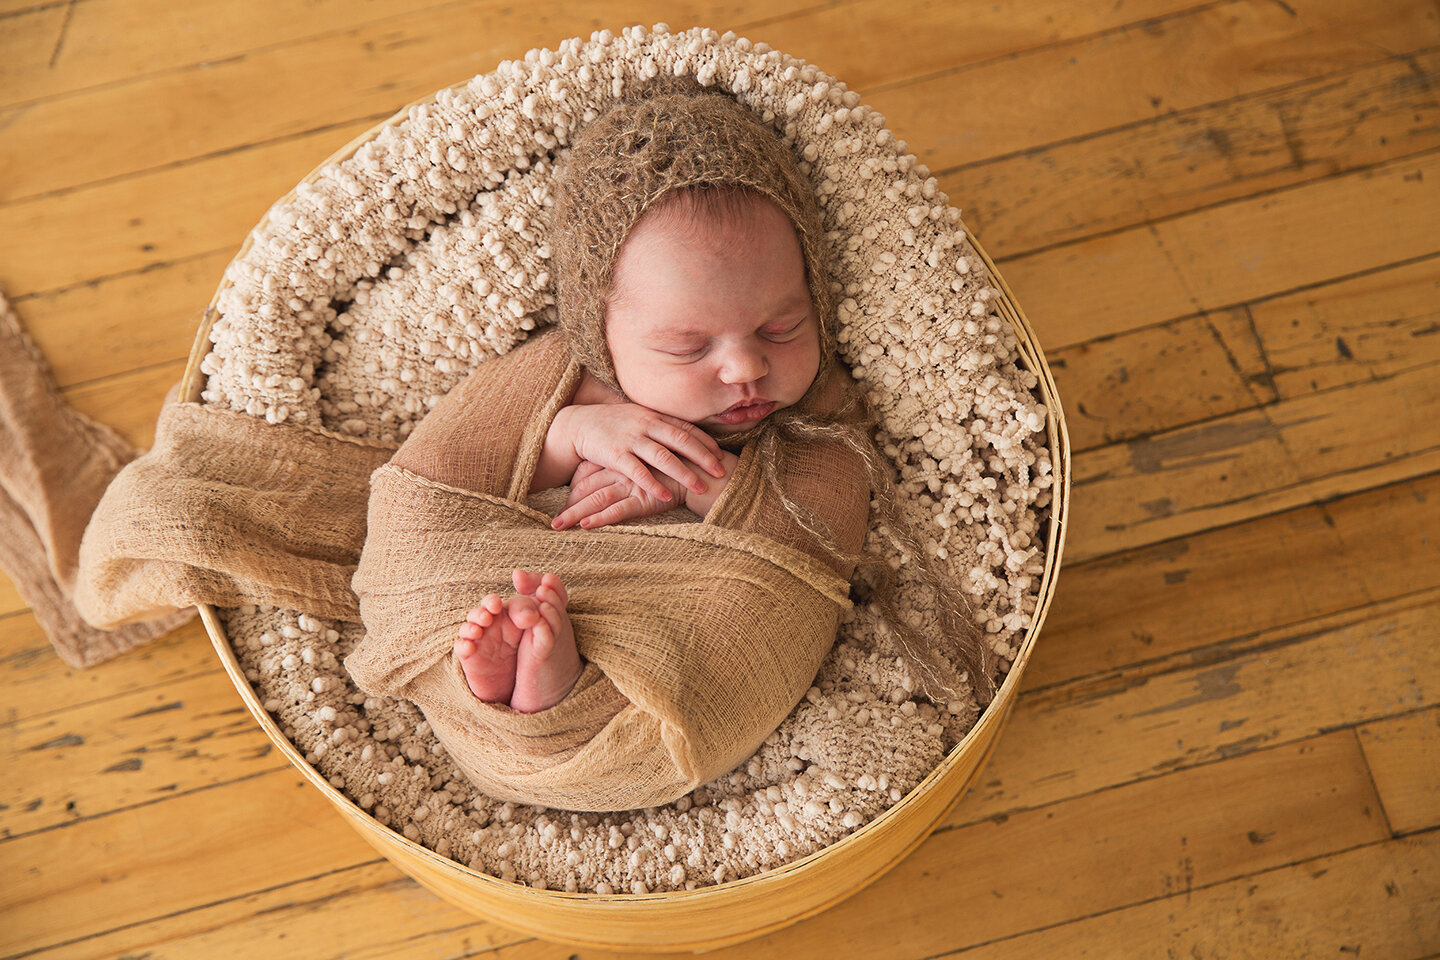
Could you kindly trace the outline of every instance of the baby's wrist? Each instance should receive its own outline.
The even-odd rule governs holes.
[[[573,421],[573,405],[568,405],[558,410],[546,433],[538,463],[530,484],[530,492],[534,493],[570,482],[573,475],[583,459],[576,448],[577,439]]]
[[[705,517],[727,487],[730,479],[733,475],[739,460],[737,455],[721,449],[720,458],[724,471],[724,477],[716,478],[707,471],[691,465],[697,474],[702,477],[707,487],[705,493],[697,493],[687,489],[685,496],[685,507],[700,516]]]

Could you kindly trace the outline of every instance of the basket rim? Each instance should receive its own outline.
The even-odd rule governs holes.
[[[439,854],[375,819],[314,769],[269,715],[243,671],[213,605],[198,605],[202,621],[225,670],[253,718],[296,770],[325,796],[373,846],[403,851],[442,873],[480,885],[499,898],[597,906],[645,903],[722,904],[743,899],[753,888],[783,887],[824,861],[890,827],[948,779],[980,740],[989,740],[987,751],[974,772],[983,768],[1013,707],[1021,678],[1049,609],[1063,557],[1071,484],[1071,449],[1066,421],[1052,373],[1030,323],[990,256],[964,221],[960,221],[968,241],[984,262],[1001,293],[996,306],[1016,333],[1023,365],[1035,375],[1045,407],[1052,479],[1044,570],[1031,622],[1005,678],[970,730],[914,788],[871,820],[829,845],[768,871],[690,890],[603,894],[541,889],[500,879]],[[355,137],[317,164],[291,191],[274,201],[243,241],[232,260],[243,257],[278,206],[293,198],[300,186],[317,181],[329,165],[347,159],[389,125],[405,121],[413,108],[433,103],[442,92],[459,90],[470,84],[470,78],[410,102]],[[218,301],[231,282],[223,276],[200,321],[180,384],[179,397],[188,402],[200,402],[205,379],[200,367],[211,346],[209,336],[216,319]],[[966,784],[959,787],[949,805],[880,869],[848,890],[846,898],[880,877],[922,843],[965,793]],[[833,901],[774,924],[745,931],[726,941],[706,941],[706,947],[737,942],[778,929],[833,906]],[[637,949],[634,944],[572,940],[584,946]]]
[[[966,235],[1003,290],[999,303],[1012,313],[1006,318],[1015,326],[1025,349],[1025,363],[1040,379],[1041,396],[1046,400],[1048,427],[1054,472],[1061,480],[1053,487],[1046,562],[1036,609],[1016,657],[990,705],[983,710],[974,725],[925,778],[896,803],[848,835],[816,851],[767,872],[691,890],[635,894],[603,894],[527,889],[556,899],[598,901],[608,898],[630,903],[642,898],[702,898],[727,888],[739,888],[751,882],[772,881],[798,869],[843,844],[857,840],[886,818],[902,815],[911,798],[931,789],[993,724],[1003,723],[1004,704],[1013,698],[1049,608],[1061,562],[1068,509],[1070,452],[1068,434],[1051,373],[1025,316],[984,249],[966,227]],[[506,887],[516,886],[436,853],[373,818],[340,791],[308,763],[265,710],[243,672],[212,605],[203,605],[199,609],[215,648],[250,711],[291,762],[333,802],[352,810],[379,832],[440,867],[454,867],[467,876]],[[184,383],[193,391],[204,379],[198,367],[209,350],[208,329],[214,318],[207,312],[187,363]]]

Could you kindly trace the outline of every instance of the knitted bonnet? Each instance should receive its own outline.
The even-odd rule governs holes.
[[[810,184],[776,131],[722,90],[703,87],[692,79],[671,77],[637,87],[581,130],[558,177],[553,265],[560,325],[569,338],[573,355],[600,380],[619,391],[605,332],[605,309],[612,290],[614,263],[631,230],[654,202],[675,189],[708,185],[738,187],[754,191],[773,201],[793,224],[803,253],[812,302],[819,320],[822,356],[835,354],[834,303],[824,259],[824,239],[818,207]]]

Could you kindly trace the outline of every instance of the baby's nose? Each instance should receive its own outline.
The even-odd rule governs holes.
[[[768,363],[759,351],[751,350],[737,350],[727,358],[721,372],[721,380],[728,384],[737,384],[753,382],[762,378],[768,373]]]

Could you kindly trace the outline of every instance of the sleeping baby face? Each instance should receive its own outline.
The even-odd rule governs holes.
[[[801,246],[789,218],[768,199],[743,194],[720,214],[681,202],[653,209],[635,225],[615,261],[613,289],[606,315],[606,334],[619,384],[633,402],[694,423],[716,434],[737,433],[801,399],[819,372],[820,357],[818,320],[810,298]]]

